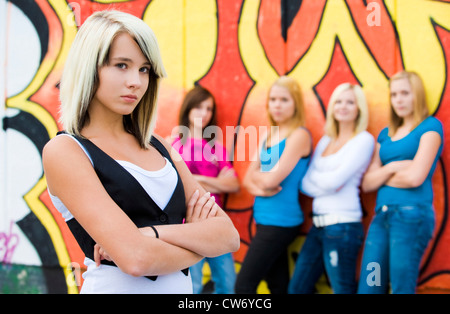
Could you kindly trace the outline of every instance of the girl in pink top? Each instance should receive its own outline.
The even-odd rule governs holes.
[[[223,207],[223,203],[221,198],[224,193],[231,193],[239,191],[239,182],[233,167],[228,158],[226,149],[214,137],[216,125],[216,105],[213,95],[207,90],[200,86],[196,86],[190,91],[186,95],[180,110],[179,119],[179,133],[171,144],[180,154],[197,181],[214,197],[219,206]],[[213,258],[207,258],[215,286],[215,293],[226,294],[234,293],[235,272],[233,259],[231,253]],[[203,287],[201,278],[204,259],[197,264],[191,267],[194,293],[201,293]]]

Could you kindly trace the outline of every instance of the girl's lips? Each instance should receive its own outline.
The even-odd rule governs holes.
[[[120,97],[122,98],[122,99],[127,102],[133,102],[137,100],[137,96],[133,95],[125,95]]]
[[[404,106],[395,106],[394,109],[399,111],[403,111],[407,108]]]

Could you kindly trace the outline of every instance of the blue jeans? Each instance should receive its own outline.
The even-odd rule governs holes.
[[[211,270],[211,276],[214,283],[215,289],[215,293],[220,294],[233,294],[236,277],[235,269],[234,265],[234,261],[231,253],[226,254],[212,258],[205,258],[196,264],[190,267],[191,274],[193,285],[193,294],[201,294],[203,287],[202,281],[203,275],[202,271],[205,260],[207,261]]]
[[[349,294],[356,293],[357,285],[356,276],[356,264],[358,256],[364,237],[364,231],[361,223],[341,223],[319,228],[313,226],[309,232],[298,256],[293,276],[289,284],[288,292],[292,294],[307,294],[315,292],[315,284],[325,270],[335,294]]]
[[[389,281],[391,284],[392,293],[402,293],[411,294],[415,293],[421,260],[433,233],[435,221],[433,208],[429,206],[407,206],[394,205],[390,206],[382,206],[377,208],[366,238],[362,262],[358,293],[367,294],[372,293],[383,294],[389,292]]]

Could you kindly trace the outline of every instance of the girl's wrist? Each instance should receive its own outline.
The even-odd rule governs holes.
[[[154,226],[149,226],[153,231],[155,235],[156,238],[159,238],[159,234],[157,230]]]
[[[149,227],[144,227],[139,229],[143,235],[150,237],[159,238],[159,233],[155,227],[153,226],[147,226]]]

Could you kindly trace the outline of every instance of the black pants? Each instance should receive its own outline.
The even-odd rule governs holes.
[[[235,292],[239,294],[255,294],[258,286],[261,281],[265,279],[272,294],[286,294],[289,281],[289,269],[287,248],[297,236],[299,231],[299,226],[293,227],[282,227],[262,225],[256,225],[256,233],[250,245],[236,280]]]

